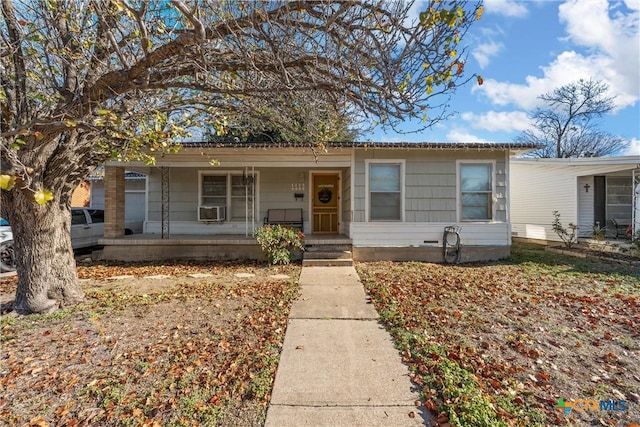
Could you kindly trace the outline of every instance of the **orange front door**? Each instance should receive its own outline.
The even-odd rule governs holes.
[[[314,234],[338,234],[339,200],[339,176],[336,174],[313,174],[313,199],[312,203],[313,229]]]

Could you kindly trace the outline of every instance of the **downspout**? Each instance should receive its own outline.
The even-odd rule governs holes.
[[[243,178],[243,182],[245,190],[245,238],[249,237],[248,236],[248,222],[249,218],[248,203],[248,195],[249,179],[247,173],[248,170],[246,165],[244,168]]]
[[[510,172],[510,164],[511,154],[508,148],[505,152],[505,180],[506,190],[505,195],[506,201],[505,205],[506,209],[506,220],[508,232],[508,243],[510,247],[513,244],[512,237],[512,228],[510,211],[511,201],[511,195]]]
[[[354,205],[355,192],[356,188],[355,175],[355,147],[351,147],[351,156],[350,179],[350,187],[351,185],[350,194],[350,215],[348,235],[349,239],[353,239],[352,232],[352,226],[355,218]]]
[[[634,169],[632,174],[633,180],[632,209],[632,240],[640,240],[640,168]]]
[[[256,228],[256,218],[255,211],[257,206],[256,205],[257,192],[256,190],[257,182],[256,184],[255,168],[253,164],[252,166],[252,179],[253,177],[252,184],[252,220],[253,218],[252,225],[252,236],[255,236]]]
[[[162,229],[161,236],[162,239],[170,239],[170,222],[169,218],[170,200],[170,170],[168,166],[163,166],[159,169],[161,169],[161,224]]]

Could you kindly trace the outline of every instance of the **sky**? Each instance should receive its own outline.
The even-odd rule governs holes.
[[[470,82],[455,93],[451,101],[451,110],[457,113],[454,117],[423,132],[415,134],[399,134],[377,130],[373,133],[364,135],[363,140],[391,142],[403,141],[416,142],[512,142],[523,130],[530,129],[532,124],[528,117],[536,106],[543,106],[538,97],[579,79],[601,80],[609,85],[611,96],[615,96],[615,112],[600,119],[599,129],[628,140],[629,147],[616,155],[640,155],[640,0],[570,0],[566,1],[544,0],[536,1],[485,0],[482,19],[473,24],[461,44],[468,46],[469,55],[465,70],[482,76],[484,81],[482,87]],[[411,131],[411,124],[407,123],[404,128]]]

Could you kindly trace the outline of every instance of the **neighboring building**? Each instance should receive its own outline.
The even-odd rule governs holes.
[[[347,241],[352,245],[354,259],[367,260],[374,259],[443,261],[443,231],[446,226],[459,226],[463,261],[497,259],[509,256],[511,241],[509,194],[509,168],[511,157],[536,148],[530,144],[471,143],[352,143],[330,144],[325,152],[315,154],[308,146],[292,144],[227,144],[189,143],[180,152],[159,157],[155,168],[139,163],[107,163],[105,170],[106,196],[105,257],[132,259],[237,257],[241,246],[255,246],[254,232],[275,209],[295,209],[302,212],[302,222],[306,240]],[[122,237],[124,178],[124,168],[147,175],[145,235],[133,239]],[[211,158],[218,162],[217,166],[210,165]]]
[[[124,199],[125,209],[125,221],[135,234],[143,232],[143,225],[146,218],[146,211],[147,177],[143,174],[129,171],[125,171],[124,175],[125,181]],[[90,196],[89,203],[85,206],[97,209],[105,209],[105,196],[104,171],[101,167],[97,172],[89,176],[91,184]]]
[[[90,180],[85,180],[75,189],[72,195],[71,206],[74,207],[88,207],[90,203],[91,191],[91,185]]]
[[[629,227],[633,225],[635,212],[635,230],[640,229],[638,212],[640,211],[638,191],[640,187],[640,156],[561,159],[511,159],[511,217],[513,237],[546,241],[561,241],[552,229],[553,211],[559,211],[561,222],[565,228],[570,223],[578,225],[578,236],[582,238],[590,238],[597,227],[605,227],[607,237],[625,238]]]

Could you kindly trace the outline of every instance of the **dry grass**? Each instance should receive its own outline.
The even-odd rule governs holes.
[[[640,389],[640,273],[637,268],[602,261],[584,260],[546,253],[535,245],[515,245],[511,259],[503,263],[478,264],[451,266],[422,263],[359,263],[357,268],[365,285],[413,372],[414,381],[421,386],[427,406],[439,416],[441,423],[468,426],[576,424],[623,425],[640,420],[638,393]],[[567,415],[555,408],[559,398],[569,401],[581,399],[606,400],[625,401],[626,411],[573,411]]]
[[[172,265],[99,265],[79,268],[87,298],[84,304],[49,315],[17,317],[6,313],[2,318],[2,368],[0,374],[0,418],[10,425],[71,426],[80,425],[103,426],[189,426],[193,425],[258,426],[263,424],[285,330],[289,308],[298,291],[299,266],[273,267],[258,264],[210,263],[185,263]],[[186,273],[205,272],[214,276],[205,278],[189,278]],[[172,274],[170,279],[144,279],[143,275]],[[134,279],[113,281],[106,278],[118,275],[134,275]],[[12,292],[12,281],[5,281],[2,290]],[[253,273],[256,277],[238,278],[235,273]],[[280,279],[269,276],[285,273],[290,279]]]

